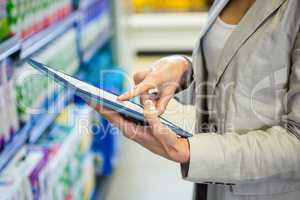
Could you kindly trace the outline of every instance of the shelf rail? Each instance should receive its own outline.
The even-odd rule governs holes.
[[[16,135],[0,154],[0,173],[7,165],[16,153],[27,143],[32,144],[36,142],[53,122],[57,116],[72,100],[74,96],[74,91],[62,89],[61,91],[57,91],[51,94],[53,98],[46,97],[41,107],[42,109],[46,105],[51,105],[47,108],[56,111],[54,112],[41,114],[37,116],[32,116],[30,120],[16,133]],[[29,57],[43,48],[68,30],[76,25],[76,23],[80,23],[82,13],[79,11],[75,11],[75,12],[61,21],[34,35],[23,42],[16,37],[13,37],[1,43],[0,44],[0,62],[20,50],[20,55],[19,59],[23,60]],[[112,28],[107,28],[101,31],[93,45],[88,48],[83,50],[82,54],[86,61],[92,57],[112,36]],[[85,79],[86,78],[84,73],[81,72],[76,75],[81,79]]]

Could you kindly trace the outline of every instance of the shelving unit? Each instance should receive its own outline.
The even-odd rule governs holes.
[[[53,41],[58,37],[66,32],[66,31],[75,26],[76,22],[77,24],[79,20],[79,12],[75,11],[69,16],[65,19],[52,25],[49,27],[35,34],[29,38],[22,42],[21,49],[20,48],[21,52],[20,59],[24,59],[28,57],[41,49],[45,46]]]
[[[6,58],[15,53],[20,49],[21,45],[21,43],[18,37],[14,36],[1,43],[0,44],[0,61],[4,60]]]
[[[109,28],[102,31],[97,38],[90,47],[87,48],[83,54],[83,62],[85,63],[89,61],[96,52],[99,49],[110,39],[112,38],[113,34],[113,30],[110,28]]]
[[[8,163],[27,141],[30,129],[31,128],[29,123],[28,122],[18,133],[18,137],[13,138],[13,139],[9,145],[7,146],[6,147],[0,156],[0,172],[3,170]]]
[[[31,144],[35,143],[52,123],[56,117],[68,104],[74,98],[74,91],[67,91],[63,89],[61,90],[52,92],[49,96],[45,97],[41,107],[48,106],[47,108],[56,112],[49,113],[45,113],[33,116],[22,127],[17,133],[9,145],[7,145],[0,155],[0,173],[23,145],[28,143]],[[0,61],[5,59],[18,52],[19,52],[18,60],[23,60],[33,55],[41,50],[57,38],[62,35],[70,29],[76,27],[80,22],[82,13],[79,9],[63,20],[58,22],[39,32],[27,39],[23,41],[16,36],[5,41],[0,44]],[[96,41],[94,41],[92,46],[82,51],[84,60],[86,62],[108,41],[112,38],[113,31],[112,27],[110,27],[100,31]],[[83,72],[78,72],[77,77],[81,79],[88,79]]]
[[[89,2],[81,4],[77,7],[74,0],[74,10],[68,15],[62,15],[46,23],[41,25],[36,29],[30,30],[32,25],[22,27],[26,33],[19,31],[17,35],[8,39],[0,44],[0,66],[6,67],[10,69],[14,68],[15,75],[22,75],[32,68],[26,65],[26,59],[31,57],[42,60],[48,64],[53,63],[53,67],[60,67],[57,63],[67,63],[69,67],[59,69],[71,69],[71,71],[66,72],[80,79],[91,83],[97,86],[96,80],[98,80],[99,71],[103,69],[113,68],[118,70],[116,60],[113,54],[113,42],[116,30],[113,23],[113,8],[112,1],[108,0],[89,0],[81,2]],[[9,125],[10,131],[5,130],[2,139],[5,144],[4,150],[1,145],[0,160],[0,178],[9,178],[14,177],[7,173],[16,162],[24,162],[30,155],[31,148],[38,148],[42,146],[44,141],[51,140],[55,131],[59,131],[60,122],[57,121],[68,111],[76,106],[82,106],[81,100],[75,95],[75,91],[68,90],[61,87],[54,87],[43,91],[44,88],[49,87],[47,81],[43,82],[42,78],[34,82],[30,78],[28,82],[18,82],[11,88],[16,89],[18,95],[17,100],[25,104],[23,109],[19,103],[19,121],[22,125],[17,132],[13,132],[16,128]],[[97,165],[92,161],[89,170],[84,170],[92,173],[94,169],[97,176],[97,184],[91,197],[91,199],[102,199],[108,184],[106,184],[110,178],[113,171],[115,158],[117,153],[117,138],[108,132],[106,138],[102,138],[100,143],[94,144],[94,133],[90,134],[90,143],[86,144],[87,151],[93,159],[97,156]],[[119,91],[123,88],[121,77],[108,77],[109,83],[105,83],[104,88]],[[92,114],[96,117],[88,123],[103,123],[102,126],[109,126],[109,123],[95,113]],[[31,182],[30,177],[26,174],[23,178],[30,182],[30,189],[35,190],[35,183]],[[35,109],[40,109],[39,112],[29,114],[30,107],[25,107],[27,103]],[[81,177],[74,187],[87,186],[82,183],[85,178]],[[29,98],[22,94],[24,88],[25,95],[31,91],[31,87],[35,89]],[[67,169],[59,164],[54,171],[63,171]],[[74,164],[72,159],[79,159],[77,155],[72,157],[65,156],[73,162],[69,162],[70,165]],[[51,151],[52,149],[46,145],[44,151]],[[47,194],[52,192],[49,185],[47,189]],[[61,157],[69,154],[65,152],[59,154]],[[49,166],[46,166],[43,173],[47,173]],[[39,176],[37,178],[45,179],[45,174]],[[1,185],[2,189],[8,187],[5,183]],[[37,187],[45,187],[40,185],[45,182],[41,181]],[[36,32],[41,27],[46,27],[40,31]],[[62,174],[64,180],[68,175]],[[13,175],[18,174],[18,171],[14,171]],[[36,84],[41,87],[36,87],[31,84]],[[84,168],[86,164],[78,165]],[[74,57],[76,54],[76,59],[69,59]],[[69,60],[75,61],[70,64]],[[28,37],[25,39],[21,39],[21,37]],[[73,186],[67,188],[72,190]],[[28,30],[23,27],[30,27]],[[60,176],[59,172],[55,175]],[[50,177],[49,181],[53,181]],[[66,191],[58,191],[63,193]],[[80,116],[83,118],[87,116]]]
[[[49,112],[36,116],[31,120],[31,126],[29,138],[29,143],[33,144],[37,142],[37,141],[57,116],[65,107],[71,100],[74,95],[73,91],[66,90],[62,90],[51,95],[52,99],[48,100],[48,99],[42,104],[47,105],[51,104],[48,108]]]

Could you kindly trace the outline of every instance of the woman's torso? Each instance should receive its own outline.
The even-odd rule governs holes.
[[[205,59],[204,41],[210,29],[207,32],[198,45],[202,48],[196,47],[194,55],[196,61],[194,66],[196,85],[201,85],[208,82],[207,77],[209,77],[210,83],[206,85],[205,92],[210,96],[203,102],[201,97],[197,102],[205,105],[205,111],[198,112],[198,117],[208,112],[208,122],[214,126],[220,134],[229,131],[237,131],[244,132],[250,130],[277,125],[281,119],[287,112],[282,100],[286,94],[288,89],[289,77],[292,62],[291,57],[298,30],[300,13],[298,14],[296,9],[291,8],[298,5],[298,1],[294,0],[296,5],[287,2],[260,24],[258,28],[253,27],[259,23],[254,22],[248,18],[241,22],[226,41],[224,48],[219,57],[216,66],[209,68]],[[249,15],[254,15],[260,4],[254,6]],[[252,27],[246,27],[249,20]],[[263,0],[257,0],[262,4]]]
[[[221,54],[217,66],[209,69],[205,59],[204,38],[209,31],[202,32],[201,39],[195,49],[193,58],[194,78],[195,79],[193,93],[190,94],[195,101],[197,108],[197,115],[198,123],[196,132],[204,132],[215,131],[221,134],[227,132],[235,132],[243,134],[253,130],[274,126],[278,126],[287,115],[289,107],[285,100],[289,87],[291,68],[293,60],[292,55],[299,30],[300,24],[300,2],[297,0],[275,0],[269,1],[257,0],[235,31],[231,35],[226,41],[225,48]],[[209,186],[210,194],[215,195],[213,199],[256,199],[293,200],[300,195],[300,192],[294,192],[300,189],[300,182],[291,182],[287,180],[286,182],[270,182],[260,183],[253,185],[231,186]],[[207,77],[209,77],[211,84],[207,84]],[[203,93],[208,94],[203,99]],[[212,12],[215,15],[219,12]]]

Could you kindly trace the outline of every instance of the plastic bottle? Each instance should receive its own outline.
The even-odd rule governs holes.
[[[6,0],[0,0],[0,41],[4,40],[5,39],[9,36],[10,32],[10,30],[8,18],[6,7]]]
[[[10,27],[11,30],[13,34],[16,34],[18,31],[18,19],[17,4],[17,0],[7,0],[6,8],[7,10],[8,20]]]
[[[7,135],[9,132],[9,128],[8,123],[9,125],[8,119],[6,107],[5,102],[5,97],[4,99],[5,93],[4,86],[6,81],[5,74],[5,70],[3,62],[1,62],[0,65],[0,121],[1,119],[0,128],[0,150],[3,150],[5,144],[7,140]]]
[[[6,82],[4,86],[4,91],[6,95],[4,96],[5,98],[5,104],[7,108],[7,115],[9,128],[9,132],[7,136],[8,140],[14,136],[19,127],[17,114],[16,107],[16,95],[13,75],[13,68],[11,60],[7,59],[3,62],[6,74]]]

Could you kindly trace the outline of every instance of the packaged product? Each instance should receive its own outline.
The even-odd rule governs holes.
[[[0,150],[4,150],[3,149],[8,139],[9,129],[9,119],[7,115],[7,108],[5,100],[5,95],[6,97],[5,91],[6,77],[6,73],[5,66],[3,62],[0,62],[0,112],[0,121],[1,119],[0,128]]]
[[[5,100],[5,104],[7,108],[7,116],[9,123],[9,132],[10,136],[7,137],[12,138],[18,129],[19,127],[17,112],[16,105],[16,95],[14,77],[14,72],[12,62],[10,59],[6,59],[3,64],[6,72],[6,82],[4,85],[4,90],[6,95],[4,96]]]
[[[36,192],[32,190],[35,188],[30,179],[31,175],[35,172],[43,159],[44,155],[42,152],[32,152],[28,153],[25,146],[15,157],[1,174],[0,180],[4,180],[4,182],[9,182],[2,189],[0,186],[0,191],[4,190],[0,193],[5,195],[5,199],[10,200],[14,199],[19,200],[35,200]],[[2,195],[0,199],[2,200]]]
[[[8,18],[6,6],[6,0],[0,0],[0,41],[2,41],[6,39],[10,34],[10,30]]]

